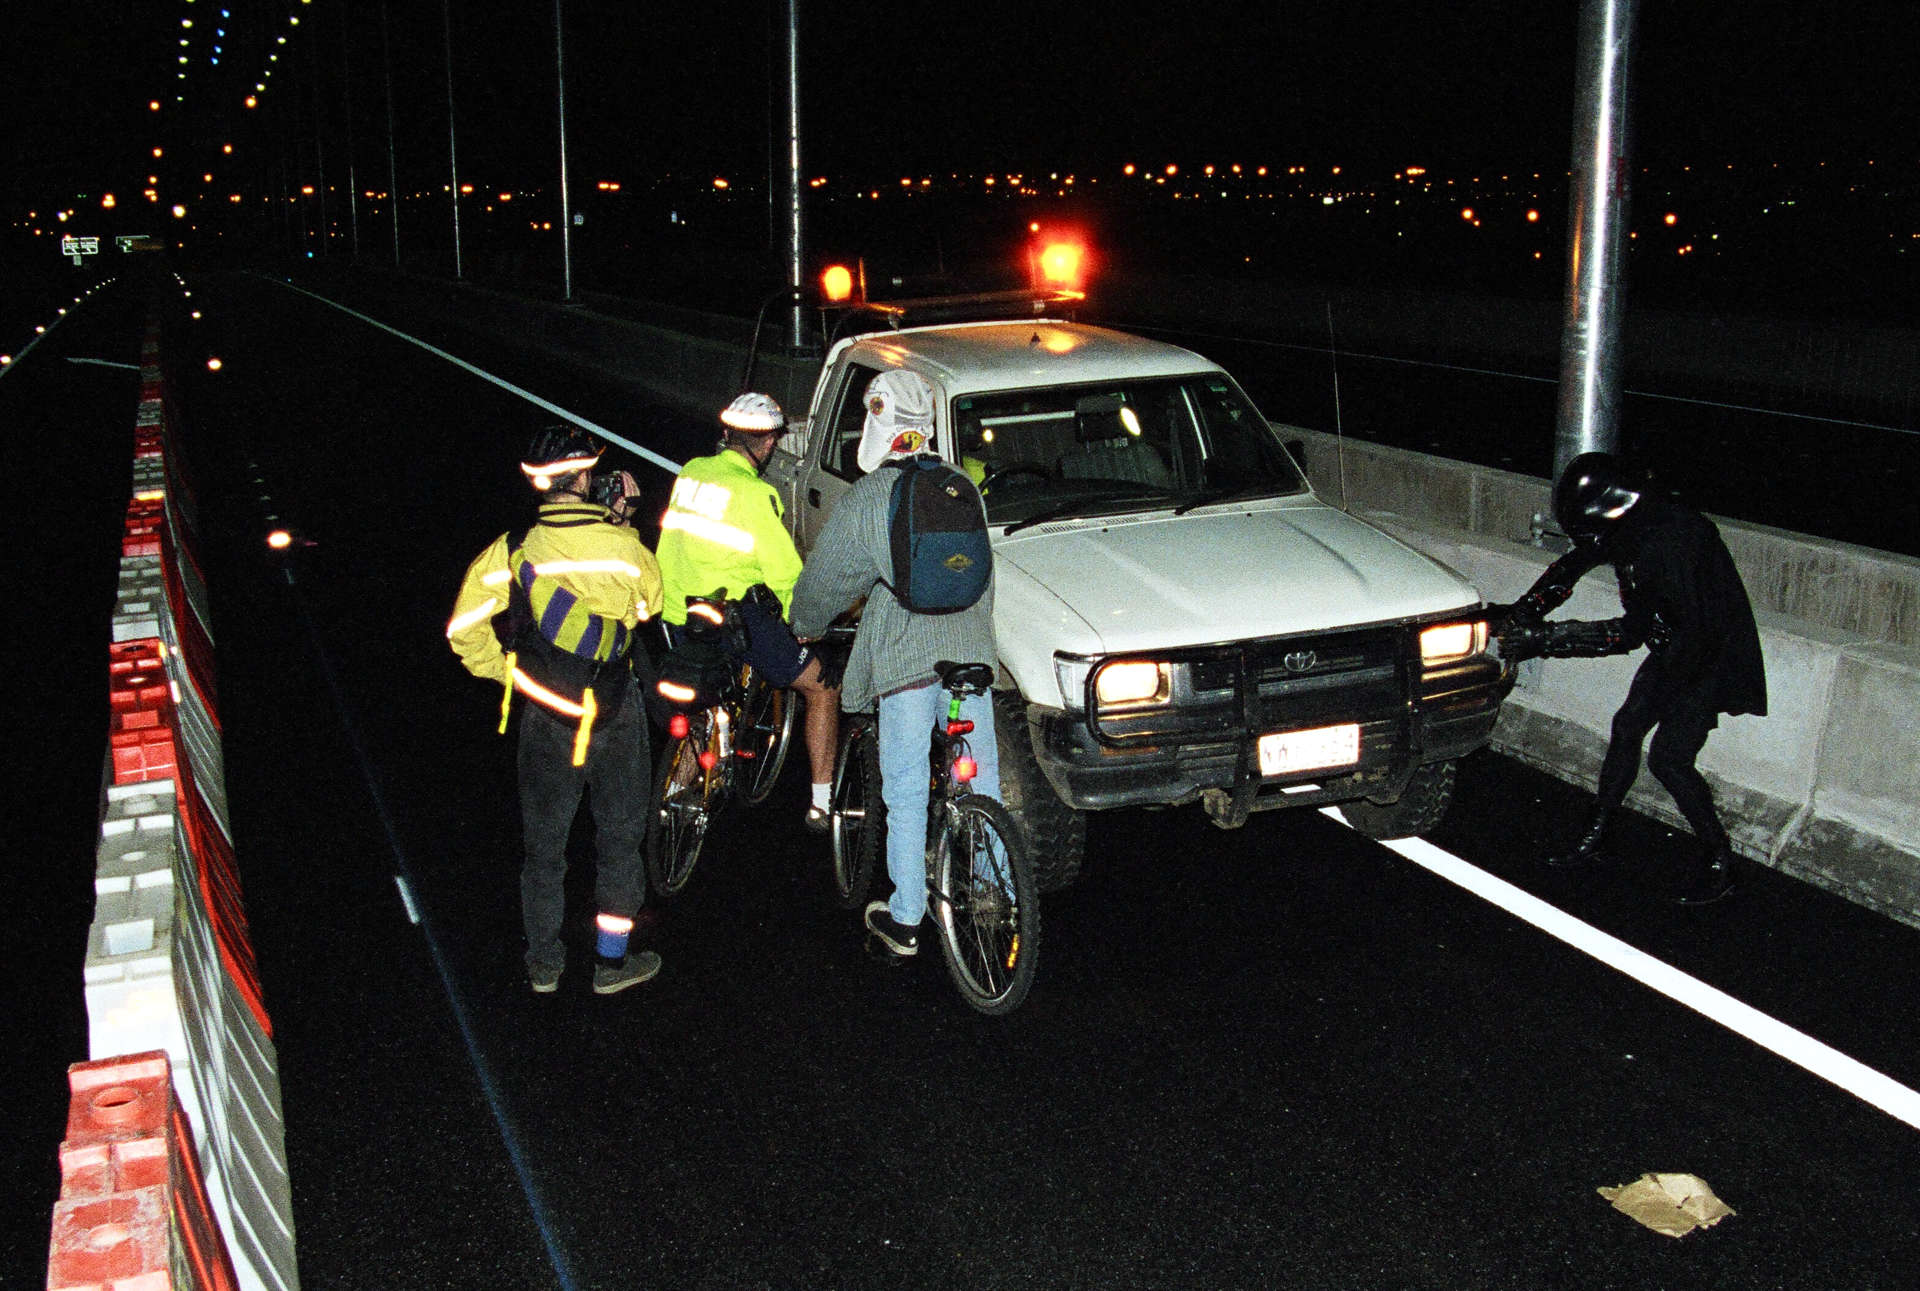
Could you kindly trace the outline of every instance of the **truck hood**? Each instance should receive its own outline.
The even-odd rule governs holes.
[[[1003,536],[994,545],[995,556],[1059,599],[1096,637],[1089,652],[1120,652],[1309,632],[1465,610],[1479,604],[1478,592],[1464,579],[1363,521],[1313,499],[1287,499],[1173,516],[1169,513],[1062,521]],[[1058,648],[1081,649],[1080,643],[1060,642]]]

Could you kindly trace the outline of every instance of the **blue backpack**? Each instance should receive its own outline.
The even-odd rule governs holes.
[[[992,575],[992,555],[981,496],[970,478],[936,457],[920,456],[886,462],[899,473],[890,493],[889,530],[894,579],[888,585],[898,601],[910,611],[926,614],[954,613],[974,605],[984,593]]]

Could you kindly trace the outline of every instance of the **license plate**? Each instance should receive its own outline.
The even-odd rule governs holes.
[[[1359,726],[1350,723],[1330,727],[1272,733],[1261,736],[1258,742],[1258,755],[1261,774],[1268,777],[1353,764],[1359,760]]]

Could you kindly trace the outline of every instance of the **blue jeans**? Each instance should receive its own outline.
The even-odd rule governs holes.
[[[892,918],[910,928],[923,921],[927,905],[926,825],[929,802],[929,743],[935,724],[944,724],[950,694],[937,682],[929,683],[880,698],[878,731],[882,798],[886,808],[887,870],[895,888],[888,903]],[[997,749],[991,694],[962,698],[961,717],[974,723],[973,730],[966,738],[979,768],[972,786],[977,793],[999,797]]]

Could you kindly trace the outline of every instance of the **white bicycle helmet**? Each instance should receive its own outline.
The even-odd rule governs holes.
[[[776,432],[785,428],[786,420],[779,404],[771,397],[763,393],[749,392],[738,396],[720,413],[720,421],[729,428],[752,434]]]

